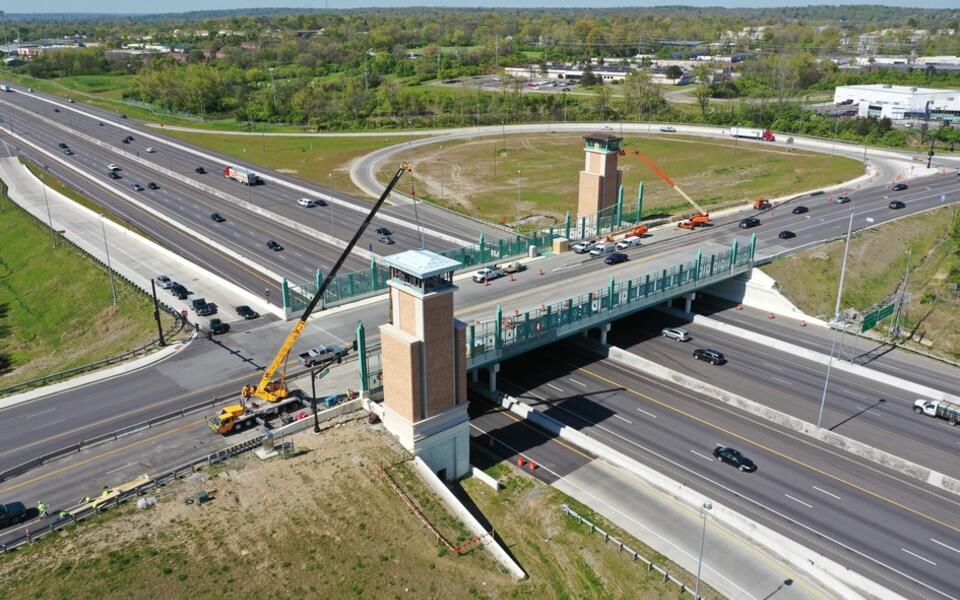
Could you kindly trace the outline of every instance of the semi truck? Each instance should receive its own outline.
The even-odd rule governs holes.
[[[914,404],[914,412],[936,418],[944,419],[954,426],[960,425],[960,404],[944,401],[917,399]]]
[[[235,180],[245,185],[256,185],[262,182],[261,180],[255,172],[245,168],[231,165],[224,168],[223,172],[224,176]]]
[[[744,138],[753,140],[775,142],[775,135],[768,129],[747,128],[734,126],[730,130],[731,137],[736,138]]]
[[[222,435],[244,430],[254,426],[259,425],[270,428],[271,422],[300,411],[307,411],[311,414],[309,402],[301,397],[299,393],[291,392],[288,396],[277,402],[273,403],[252,399],[248,399],[238,404],[224,406],[218,414],[207,419],[207,426],[213,431]]]

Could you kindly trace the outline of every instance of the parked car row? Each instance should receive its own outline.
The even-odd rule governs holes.
[[[165,274],[160,274],[155,279],[156,284],[171,293],[175,297],[181,300],[189,300],[190,308],[198,316],[211,316],[218,313],[218,307],[215,303],[207,302],[205,298],[188,290],[185,286],[175,281]],[[220,319],[211,319],[208,323],[208,331],[212,334],[219,334],[228,332],[230,327]],[[234,310],[239,317],[248,320],[259,318],[259,314],[246,305],[238,305]]]

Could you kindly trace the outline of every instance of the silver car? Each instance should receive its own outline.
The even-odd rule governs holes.
[[[681,342],[686,342],[692,339],[691,335],[686,330],[679,328],[664,328],[661,332],[663,336]]]

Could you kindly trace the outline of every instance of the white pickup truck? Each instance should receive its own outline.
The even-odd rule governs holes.
[[[477,283],[484,283],[506,276],[506,271],[495,265],[491,267],[484,267],[474,273],[472,277],[473,281]]]
[[[944,419],[954,426],[960,425],[960,404],[957,404],[945,401],[940,401],[921,399],[917,399],[914,404],[914,412],[932,417]]]

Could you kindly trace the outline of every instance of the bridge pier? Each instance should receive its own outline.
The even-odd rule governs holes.
[[[471,382],[473,383],[477,383],[479,379],[479,369],[474,369],[474,370],[470,372]]]
[[[496,391],[497,387],[497,374],[500,369],[500,365],[501,364],[497,363],[492,365],[487,368],[488,372],[488,387],[490,391]]]
[[[689,314],[692,312],[692,302],[695,298],[696,295],[694,291],[684,296],[684,313]]]
[[[611,323],[606,323],[599,328],[599,339],[601,344],[606,345],[607,343],[607,337],[608,333],[611,329],[612,325]]]

